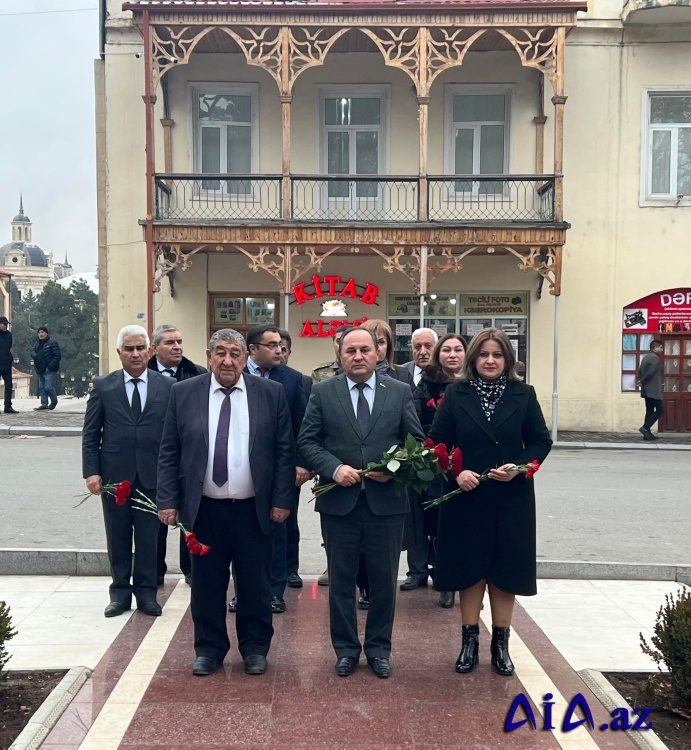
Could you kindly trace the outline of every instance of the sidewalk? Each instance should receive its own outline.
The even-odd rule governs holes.
[[[32,435],[55,436],[80,436],[85,412],[87,399],[75,399],[68,397],[61,397],[55,411],[33,411],[40,402],[36,399],[15,400],[14,406],[20,413],[16,415],[7,415],[0,413],[0,436]],[[644,442],[638,431],[620,432],[559,431],[556,448],[609,449],[634,449],[691,450],[691,433],[661,433],[657,442]]]
[[[521,598],[514,617],[510,649],[517,668],[513,678],[501,678],[489,670],[489,606],[483,611],[480,664],[472,674],[462,676],[453,672],[460,641],[460,608],[442,611],[431,588],[399,594],[394,632],[393,673],[389,680],[376,680],[363,660],[354,676],[338,679],[333,670],[335,659],[328,635],[328,590],[307,579],[303,590],[287,590],[287,613],[274,617],[275,634],[266,675],[248,678],[235,648],[228,654],[223,668],[208,678],[194,678],[189,670],[193,659],[190,590],[182,581],[169,580],[159,594],[165,615],[153,619],[135,612],[107,621],[101,613],[107,599],[107,579],[67,577],[0,577],[0,596],[9,602],[19,635],[9,643],[10,669],[88,666],[95,671],[41,745],[44,750],[175,750],[203,745],[208,750],[352,750],[486,750],[497,748],[572,750],[634,750],[635,744],[622,732],[602,732],[599,727],[612,718],[588,686],[593,684],[586,669],[613,671],[656,671],[655,665],[639,650],[638,633],[649,639],[657,608],[677,584],[654,582],[582,581],[538,581],[538,597]],[[527,724],[509,735],[503,727],[511,702],[521,692],[529,697],[541,729],[540,711],[546,692],[554,695],[554,725],[560,727],[567,703],[580,691],[593,711],[597,731],[534,731]],[[233,616],[228,615],[231,642],[235,644]]]

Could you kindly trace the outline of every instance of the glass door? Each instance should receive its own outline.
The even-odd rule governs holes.
[[[664,344],[662,365],[663,369],[663,400],[665,412],[661,420],[660,429],[667,431],[684,432],[691,431],[691,334],[676,334],[669,337],[663,337]]]

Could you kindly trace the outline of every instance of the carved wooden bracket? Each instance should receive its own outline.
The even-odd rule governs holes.
[[[389,273],[398,271],[405,275],[413,284],[416,294],[420,294],[421,276],[421,248],[414,246],[404,246],[381,248],[367,244],[367,248],[381,257],[384,261],[383,269]]]

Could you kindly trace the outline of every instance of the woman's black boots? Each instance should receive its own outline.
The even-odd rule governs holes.
[[[479,625],[462,625],[462,646],[461,651],[455,665],[456,672],[461,673],[467,673],[472,671],[479,661]]]
[[[514,670],[514,666],[508,651],[508,647],[510,627],[493,627],[492,631],[491,650],[491,663],[496,672],[503,676],[509,676],[513,674]]]

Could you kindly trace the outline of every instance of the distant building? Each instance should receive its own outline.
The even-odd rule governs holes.
[[[0,270],[12,275],[12,289],[16,289],[22,298],[30,291],[35,295],[39,294],[48,282],[72,275],[73,270],[66,257],[64,263],[53,264],[53,253],[46,253],[38,246],[32,242],[32,222],[24,212],[21,196],[19,212],[11,222],[12,236],[12,241],[0,247]]]

